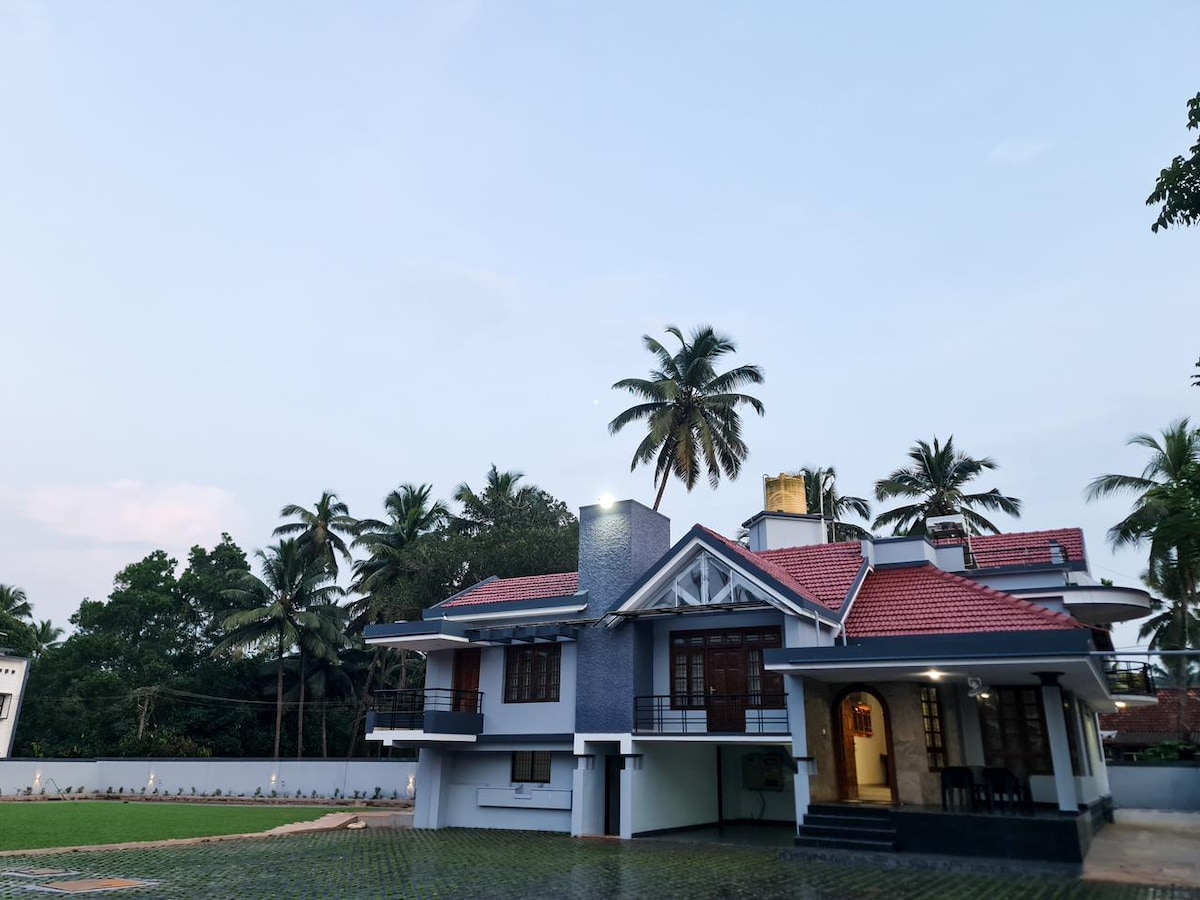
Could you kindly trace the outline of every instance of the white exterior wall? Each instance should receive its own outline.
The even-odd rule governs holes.
[[[363,798],[372,798],[378,786],[383,799],[411,797],[418,764],[391,760],[348,760],[316,759],[294,760],[253,759],[113,759],[77,760],[9,759],[0,761],[0,792],[10,795],[32,788],[33,794],[52,794],[67,788],[86,788],[88,792],[124,789],[125,794],[154,794],[174,796],[213,795],[218,789],[224,795],[252,797],[257,789],[266,798],[274,790],[279,797],[311,796],[314,790],[318,797],[353,796],[357,790]]]
[[[795,776],[788,768],[784,770],[785,781],[784,790],[750,790],[744,785],[743,760],[745,756],[762,752],[761,748],[753,747],[723,746],[721,751],[722,817],[724,821],[739,820],[761,820],[773,822],[793,822],[797,821],[794,785]],[[807,773],[800,777],[807,778]]]
[[[0,695],[6,695],[0,721],[0,760],[10,755],[12,746],[28,669],[29,660],[25,658],[0,655]]]
[[[561,832],[568,833],[571,828],[571,806],[575,759],[569,751],[551,753],[551,780],[547,785],[517,784],[511,781],[512,751],[480,751],[445,752],[446,762],[441,776],[444,786],[439,827],[464,827]]]
[[[561,643],[560,700],[552,703],[504,703],[505,646],[482,647],[480,666],[479,689],[482,693],[483,728],[485,734],[569,734],[574,732],[576,695],[577,646],[574,642]],[[453,649],[428,653],[425,687],[450,689],[453,684]]]
[[[643,754],[639,767],[627,771],[633,800],[631,830],[633,834],[690,826],[713,824],[718,821],[718,802],[716,786],[716,746],[712,744],[635,743],[635,752]],[[622,803],[627,801],[623,783]]]
[[[577,647],[576,643],[562,643],[561,648],[560,701],[543,703],[504,703],[505,647],[484,647],[481,657],[480,689],[483,693],[484,734],[573,734],[575,729]]]

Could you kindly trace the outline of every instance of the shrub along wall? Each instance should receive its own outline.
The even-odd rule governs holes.
[[[52,796],[68,790],[155,796],[240,796],[369,799],[408,799],[413,796],[416,763],[394,760],[163,759],[104,758],[91,760],[14,758],[0,760],[0,796],[24,794]]]

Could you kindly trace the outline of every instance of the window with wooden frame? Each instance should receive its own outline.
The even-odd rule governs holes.
[[[992,698],[980,704],[979,708],[986,766],[1006,768],[1018,774],[1049,774],[1053,772],[1040,688],[1034,687],[997,687],[992,689]]]
[[[945,768],[947,764],[945,738],[945,729],[943,709],[938,688],[932,685],[921,685],[920,690],[920,700],[928,762],[930,771],[939,771]]]
[[[560,698],[561,658],[561,646],[557,644],[536,644],[528,646],[507,648],[504,703],[537,702],[557,702]]]
[[[709,651],[720,651],[727,660],[731,654],[740,659],[739,669],[745,674],[746,706],[752,708],[785,708],[783,675],[765,670],[762,651],[782,646],[781,630],[777,625],[753,628],[672,632],[670,636],[671,709],[705,708],[709,694],[707,679]]]
[[[861,701],[854,704],[851,710],[853,731],[855,736],[870,737],[873,735],[872,717],[872,710],[870,706],[864,702]]]
[[[551,755],[549,751],[515,751],[512,755],[511,780],[515,783],[528,783],[549,784],[551,779]]]

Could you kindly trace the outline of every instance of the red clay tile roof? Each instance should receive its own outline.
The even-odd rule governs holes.
[[[1102,731],[1116,731],[1117,735],[1105,742],[1116,745],[1152,745],[1166,741],[1179,740],[1185,735],[1191,735],[1191,740],[1200,742],[1200,689],[1163,688],[1157,691],[1158,704],[1132,707],[1113,713],[1100,715],[1100,727]]]
[[[810,589],[808,596],[834,611],[840,609],[865,562],[860,542],[855,541],[813,546],[765,551],[755,554],[759,560],[769,561],[790,574],[800,583]]]
[[[972,537],[970,543],[978,568],[982,569],[1026,565],[1050,565],[1053,561],[1050,546],[1052,542],[1057,542],[1062,549],[1066,561],[1075,562],[1085,559],[1083,536],[1082,530],[1075,527],[1042,531],[1009,533],[997,535]]]
[[[486,582],[438,605],[442,608],[568,597],[576,593],[578,589],[578,572],[499,579]]]
[[[728,539],[716,532],[702,526],[696,526],[699,530],[716,539],[729,549],[734,555],[739,557],[803,597],[826,606],[832,610],[836,610],[840,607],[842,598],[837,598],[835,602],[829,603],[822,599],[821,592],[800,581],[790,571],[763,554],[752,552],[741,545]],[[817,548],[803,548],[808,551]]]
[[[873,571],[867,578],[852,607],[846,623],[848,637],[872,637],[927,634],[946,634],[1067,629],[1081,627],[1073,618],[993,590],[930,565]]]

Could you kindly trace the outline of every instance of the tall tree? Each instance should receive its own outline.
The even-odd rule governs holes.
[[[835,542],[864,539],[870,536],[867,530],[855,524],[843,521],[845,517],[851,515],[870,521],[870,503],[865,498],[839,494],[836,482],[836,470],[832,466],[819,468],[806,467],[790,472],[791,477],[804,477],[807,507],[810,513],[818,513],[827,519],[828,540]]]
[[[274,536],[296,536],[299,547],[322,562],[335,579],[338,574],[338,555],[347,562],[351,561],[350,551],[342,535],[351,536],[356,532],[357,522],[349,513],[347,505],[339,500],[336,493],[325,491],[311,510],[297,504],[290,504],[282,508],[280,513],[282,517],[294,517],[296,521],[282,524],[273,531]]]
[[[40,658],[48,651],[60,645],[60,639],[64,632],[63,628],[54,626],[50,620],[43,620],[33,625],[33,631],[37,646],[34,658]]]
[[[432,488],[429,484],[415,485],[406,482],[387,495],[384,501],[386,520],[369,519],[360,521],[354,545],[368,552],[366,557],[355,562],[352,590],[363,596],[351,606],[354,619],[352,630],[358,633],[364,625],[378,623],[393,609],[399,584],[417,574],[424,561],[417,551],[421,542],[441,531],[449,520],[449,510],[441,500],[431,500]]]
[[[873,528],[893,525],[893,534],[923,535],[928,517],[962,515],[968,527],[978,533],[999,533],[1000,529],[975,509],[998,510],[1014,517],[1020,516],[1021,500],[1003,495],[995,488],[985,492],[965,493],[964,488],[986,470],[995,470],[999,465],[989,457],[978,459],[956,450],[952,435],[943,446],[935,435],[932,444],[919,440],[909,450],[910,466],[893,471],[889,476],[876,482],[875,489],[876,500],[883,502],[896,498],[912,498],[916,502],[883,512],[874,519]]]
[[[1176,156],[1169,165],[1161,171],[1153,191],[1146,201],[1147,206],[1161,205],[1158,217],[1151,227],[1156,234],[1160,229],[1179,225],[1190,226],[1200,221],[1200,139],[1189,149],[1190,157]],[[1187,128],[1200,130],[1200,92],[1188,102],[1188,117]]]
[[[654,461],[657,490],[653,508],[658,509],[669,477],[676,476],[691,492],[704,470],[713,489],[717,488],[722,475],[735,480],[750,450],[742,437],[739,407],[748,406],[762,416],[765,408],[758,399],[737,391],[748,385],[762,384],[764,376],[757,365],[742,365],[718,375],[715,367],[721,358],[736,351],[733,340],[707,326],[697,327],[687,339],[678,327],[671,325],[665,330],[679,341],[679,348],[673,353],[652,337],[644,334],[643,341],[658,363],[648,379],[630,378],[616,382],[612,388],[627,391],[644,401],[621,413],[609,423],[609,433],[615,435],[632,422],[645,420],[649,431],[635,451],[630,470]]]
[[[1200,580],[1200,430],[1194,429],[1186,417],[1173,422],[1157,436],[1145,433],[1135,435],[1126,443],[1150,450],[1150,457],[1140,475],[1107,474],[1095,478],[1085,492],[1090,501],[1120,494],[1135,494],[1133,508],[1129,514],[1109,529],[1108,538],[1115,547],[1148,544],[1150,553],[1150,575],[1164,585],[1176,579],[1182,602],[1189,605],[1197,602],[1197,585]]]
[[[24,590],[15,586],[0,583],[0,612],[4,612],[18,620],[32,620],[32,607]]]
[[[1143,582],[1154,595],[1151,601],[1151,617],[1141,623],[1138,633],[1138,640],[1149,639],[1148,646],[1151,650],[1177,651],[1200,648],[1200,617],[1187,594],[1179,566],[1171,556],[1151,560],[1149,569],[1143,576]],[[1175,687],[1184,688],[1189,687],[1198,667],[1196,660],[1183,656],[1160,656],[1163,670],[1171,677]]]
[[[314,557],[296,540],[284,540],[275,546],[256,552],[262,572],[261,577],[245,572],[227,594],[232,601],[244,607],[230,614],[223,623],[228,635],[215,647],[214,654],[237,650],[263,650],[276,660],[276,702],[274,756],[279,759],[282,728],[284,660],[288,652],[301,638],[302,633],[321,627],[320,616],[309,607],[333,602],[345,592],[333,582],[323,559]]]
[[[517,528],[562,527],[570,524],[574,517],[563,503],[533,484],[520,485],[525,473],[514,470],[500,472],[494,462],[489,469],[484,489],[478,493],[465,482],[459,484],[452,497],[463,507],[458,515],[451,516],[450,521],[454,532],[473,536],[488,531]]]

